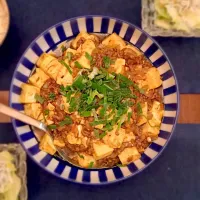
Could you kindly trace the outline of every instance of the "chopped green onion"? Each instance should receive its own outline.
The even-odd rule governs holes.
[[[77,68],[82,69],[84,67],[77,61],[74,63]]]
[[[128,112],[128,121],[129,123],[132,115],[132,112]]]
[[[104,132],[99,135],[99,139],[101,139],[108,134],[105,132]]]
[[[137,108],[137,113],[138,115],[142,115],[143,111],[142,112],[142,107],[139,101],[136,106]]]
[[[67,116],[64,120],[59,123],[59,126],[69,125],[73,123],[72,119],[68,116]]]
[[[116,166],[121,167],[125,167],[127,166],[122,164],[118,164]]]
[[[61,60],[59,62],[66,67],[70,74],[72,74],[72,71],[70,67],[65,61]]]
[[[62,52],[66,51],[67,49],[63,44],[61,47]]]
[[[92,61],[93,59],[91,55],[87,52],[86,51],[85,56],[89,61]]]
[[[53,124],[52,125],[48,125],[47,127],[49,130],[53,130],[57,128],[57,126]]]
[[[72,86],[76,87],[76,88],[81,90],[84,89],[85,85],[83,82],[83,78],[84,80],[83,76],[79,75],[80,76],[76,77],[75,81],[73,82]]]
[[[113,88],[109,86],[109,85],[105,83],[104,85],[108,90],[112,91],[113,89]]]
[[[99,130],[94,129],[94,134],[96,138],[99,138]]]
[[[71,52],[67,52],[67,58],[70,62],[72,58],[73,57],[73,53]]]
[[[104,64],[105,68],[109,68],[111,64],[114,64],[114,60],[113,62],[108,56],[104,56],[103,59]]]
[[[36,93],[34,98],[37,99],[35,100],[41,104],[43,104],[45,100],[44,98],[37,94]]]
[[[78,153],[77,154],[80,158],[84,159],[84,156]]]
[[[91,115],[91,111],[82,111],[80,114],[80,116],[85,117],[90,117]]]
[[[47,109],[45,110],[44,111],[44,115],[49,115],[49,110]]]
[[[94,162],[90,162],[89,166],[87,167],[89,168],[93,168]]]
[[[50,100],[54,100],[56,96],[54,93],[49,93],[49,98]]]

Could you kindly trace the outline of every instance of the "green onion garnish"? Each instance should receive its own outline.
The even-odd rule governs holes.
[[[89,166],[88,167],[88,168],[92,168],[94,164],[94,162],[90,162]]]
[[[57,126],[53,124],[52,125],[48,125],[47,127],[49,130],[53,130],[57,128]]]
[[[132,115],[132,112],[128,112],[128,121],[129,123]]]
[[[41,104],[43,104],[45,100],[44,98],[37,94],[36,93],[34,98],[37,99],[35,100]]]
[[[67,52],[67,58],[70,62],[72,58],[73,57],[73,53],[71,52]]]
[[[61,47],[62,52],[65,52],[67,49],[63,44]]]
[[[61,60],[59,62],[66,67],[70,74],[72,74],[72,71],[70,67],[65,61]]]
[[[85,56],[89,61],[92,61],[93,59],[91,55],[87,52],[86,51]]]
[[[78,61],[74,61],[76,62],[74,63],[77,68],[82,69],[83,67]]]
[[[72,119],[68,116],[67,116],[64,120],[59,123],[59,126],[69,125],[73,123]]]
[[[45,110],[44,111],[44,115],[47,115],[45,116],[49,115],[49,110],[47,109]]]
[[[84,156],[78,153],[77,154],[80,158],[84,159]]]
[[[142,115],[143,111],[142,112],[142,107],[139,101],[136,106],[137,110],[137,114],[140,115]]]
[[[54,100],[56,96],[54,93],[49,93],[49,98],[50,100]]]

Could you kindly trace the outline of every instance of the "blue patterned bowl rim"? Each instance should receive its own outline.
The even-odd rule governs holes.
[[[103,185],[113,183],[124,180],[133,176],[144,170],[160,156],[170,140],[174,131],[177,121],[179,110],[179,91],[177,79],[173,67],[168,58],[160,46],[149,34],[132,24],[123,20],[112,17],[99,15],[85,15],[62,21],[52,26],[39,35],[27,48],[20,59],[14,72],[10,88],[9,102],[10,106],[18,110],[23,111],[23,106],[19,101],[19,95],[21,91],[21,84],[27,81],[29,75],[34,66],[35,62],[41,53],[49,51],[51,49],[56,49],[57,45],[76,36],[79,32],[79,31],[84,29],[89,32],[106,33],[110,33],[115,32],[120,35],[123,39],[131,43],[141,50],[144,54],[153,64],[159,71],[163,79],[163,88],[165,111],[158,139],[152,143],[142,155],[139,160],[129,164],[127,167],[119,167],[100,169],[83,169],[72,165],[46,153],[39,150],[38,142],[36,140],[34,136],[33,131],[30,126],[12,118],[12,123],[18,139],[22,146],[33,161],[42,168],[53,175],[62,179],[77,183],[89,185]],[[34,62],[32,62],[33,59],[32,54],[34,53]]]

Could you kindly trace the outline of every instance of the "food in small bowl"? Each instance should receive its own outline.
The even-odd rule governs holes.
[[[198,0],[192,0],[194,1],[188,0],[155,0],[155,5],[156,15],[155,24],[160,27],[166,29],[171,29],[184,31],[190,33],[191,31],[200,29],[200,1]]]
[[[159,91],[162,81],[159,72],[136,47],[127,43],[115,33],[101,39],[96,35],[81,32],[71,43],[70,47],[61,46],[60,52],[57,57],[54,55],[45,53],[41,55],[37,62],[35,71],[29,78],[28,83],[22,84],[21,102],[24,103],[25,113],[30,116],[46,123],[51,131],[53,139],[53,144],[48,146],[45,145],[51,140],[47,134],[43,138],[40,145],[40,148],[50,154],[54,154],[56,149],[53,145],[57,146],[60,148],[67,148],[69,157],[73,163],[81,167],[88,168],[96,168],[113,167],[116,165],[126,165],[140,158],[142,154],[152,141],[157,139],[163,115],[164,109],[162,97]]]
[[[17,120],[13,119],[13,125],[20,141],[28,154],[38,165],[54,175],[65,180],[83,184],[101,185],[123,180],[140,172],[152,163],[160,154],[170,139],[176,123],[179,104],[179,96],[176,78],[172,67],[166,55],[155,41],[146,33],[133,25],[115,18],[100,16],[85,16],[64,21],[48,29],[34,40],[27,49],[18,64],[12,80],[10,92],[10,106],[46,123],[51,131],[53,140],[46,134],[40,141],[35,136],[37,131],[28,125]],[[66,149],[70,158],[70,162],[60,159],[57,155],[55,146]]]
[[[4,144],[0,144],[0,199],[3,200],[18,200],[18,199],[22,200],[26,200],[27,198],[26,177],[26,164],[25,160],[26,156],[24,152],[19,144],[7,144],[9,145]]]

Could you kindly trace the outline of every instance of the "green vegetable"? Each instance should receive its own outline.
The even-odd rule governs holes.
[[[53,124],[52,125],[48,125],[47,127],[49,130],[53,130],[57,128],[57,126]]]
[[[90,94],[87,100],[87,104],[89,104],[90,105],[93,101],[96,95],[97,96],[101,99],[102,97],[103,99],[103,94],[101,94],[96,90],[92,91],[90,91]]]
[[[72,74],[72,71],[70,67],[65,61],[61,60],[59,62],[66,67],[70,74]]]
[[[107,56],[103,57],[103,60],[105,68],[109,68],[111,64],[114,64],[114,61],[112,60]]]
[[[99,138],[99,130],[95,129],[94,130],[94,134],[96,138]]]
[[[129,123],[132,115],[132,112],[128,112],[128,121]]]
[[[73,53],[71,52],[67,52],[67,58],[70,62],[72,58],[73,57]]]
[[[89,168],[93,168],[94,162],[90,162],[89,166],[87,167]]]
[[[92,61],[93,59],[91,55],[87,52],[86,51],[85,56],[89,61]]]
[[[83,76],[80,75],[77,77],[76,78],[72,85],[74,87],[81,90],[84,89],[85,85],[83,82],[84,79]]]
[[[102,139],[105,135],[106,137],[106,134],[108,133],[104,132],[99,135],[99,139]]]
[[[45,100],[44,98],[37,94],[35,94],[35,97],[36,101],[40,103],[41,104],[43,104]]]
[[[77,61],[74,63],[77,68],[82,69],[84,67]]]
[[[142,107],[139,101],[136,106],[137,108],[137,113],[138,115],[142,115],[143,111],[142,112]]]
[[[44,115],[49,115],[49,110],[47,109],[45,110],[44,111]]]
[[[80,116],[85,117],[90,117],[91,115],[91,111],[82,111],[81,113],[80,111]]]
[[[67,116],[64,120],[59,123],[59,126],[69,125],[73,123],[72,119],[68,116]]]
[[[49,93],[49,98],[50,100],[54,100],[56,96],[54,93]]]
[[[77,154],[80,158],[84,159],[84,156],[78,153]]]
[[[118,164],[115,166],[122,167],[126,167],[126,165]]]
[[[62,52],[64,53],[67,49],[63,44],[61,47]]]

